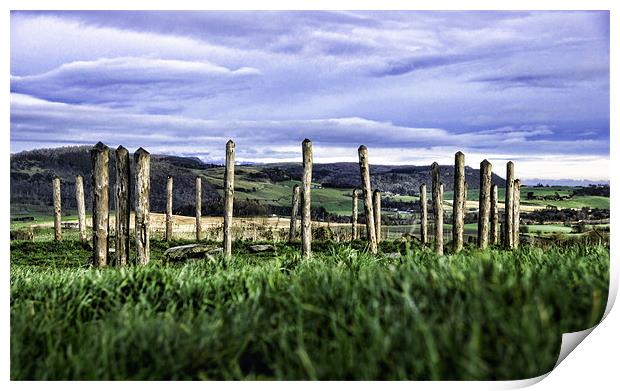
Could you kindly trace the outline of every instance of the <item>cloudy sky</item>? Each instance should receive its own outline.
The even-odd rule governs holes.
[[[359,144],[369,146],[371,163],[410,164],[451,163],[456,150],[466,153],[466,164],[475,167],[486,157],[502,175],[506,160],[515,160],[517,177],[526,178],[608,179],[609,155],[609,14],[605,12],[306,12],[12,12],[11,18],[11,152],[36,148],[95,143],[100,140],[111,146],[121,144],[133,149],[141,146],[152,152],[199,157],[205,161],[222,162],[226,140],[236,140],[238,162],[301,161],[301,141],[307,137],[313,141],[315,162],[356,161]]]

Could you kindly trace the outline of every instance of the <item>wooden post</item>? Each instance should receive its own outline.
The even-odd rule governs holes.
[[[195,200],[196,224],[195,222],[196,227],[195,232],[196,230],[196,239],[198,242],[201,238],[201,201],[202,199],[201,194],[202,194],[201,177],[197,176],[195,179],[196,195]]]
[[[498,188],[496,184],[492,184],[490,198],[491,196],[490,205],[490,244],[495,245],[499,244],[498,229],[499,222],[498,201]]]
[[[61,214],[61,200],[60,181],[60,177],[54,177],[52,181],[53,191],[53,198],[54,220],[54,241],[62,241]]]
[[[375,230],[377,245],[381,242],[381,193],[377,188],[373,193],[373,202],[374,222]]]
[[[136,250],[136,263],[139,265],[146,265],[150,259],[150,246],[149,241],[150,231],[150,216],[149,212],[150,206],[149,202],[150,190],[150,154],[141,147],[134,154],[134,161],[136,174],[135,185],[135,228]]]
[[[173,212],[173,177],[168,175],[167,181],[166,194],[167,198],[166,207],[166,219],[165,238],[168,243],[172,240]]]
[[[234,183],[234,171],[235,151],[234,153],[235,143],[231,140],[229,140],[226,145],[225,171],[224,184],[224,219],[223,244],[225,256],[230,257],[232,253],[232,234],[231,230],[233,217]]]
[[[438,255],[443,255],[443,217],[442,200],[443,202],[442,186],[440,182],[440,169],[438,163],[434,162],[431,167],[432,171],[432,195],[434,219],[435,222],[434,227],[435,250]]]
[[[91,151],[92,175],[93,201],[92,221],[93,223],[93,266],[108,266],[109,238],[109,148],[99,141]]]
[[[500,235],[499,239],[500,243],[501,246],[505,246],[505,230],[504,226],[505,226],[504,222],[501,222],[500,225]]]
[[[513,217],[514,209],[513,211],[514,199],[514,165],[512,161],[507,162],[506,179],[505,209],[504,217],[505,215],[504,226],[504,244],[505,248],[509,249],[513,249]]]
[[[468,188],[468,184],[465,180],[464,185],[463,194],[464,192],[463,199],[463,204],[462,209],[463,207],[463,211],[464,217],[467,213],[467,206]]]
[[[513,247],[516,248],[519,246],[520,236],[519,238],[520,232],[520,189],[521,185],[520,183],[520,179],[514,179],[513,211]]]
[[[479,202],[478,221],[477,244],[480,249],[484,249],[488,246],[489,236],[489,221],[491,205],[491,178],[492,166],[490,162],[485,159],[480,164]]]
[[[463,211],[465,179],[464,166],[464,155],[460,150],[455,154],[454,175],[453,208],[452,219],[452,246],[453,252],[457,253],[463,249],[463,234],[464,228]]]
[[[85,206],[85,202],[83,182],[83,177],[79,175],[76,178],[76,198],[78,213],[79,235],[80,242],[84,244],[87,243],[86,228]]]
[[[358,205],[359,189],[355,188],[352,192],[352,213],[351,217],[352,231],[351,239],[354,240],[358,239],[357,221],[358,213]]]
[[[292,206],[290,223],[289,232],[289,236],[288,241],[292,243],[295,239],[296,233],[297,218],[299,206],[300,188],[298,184],[295,184],[294,189],[293,187]]]
[[[116,219],[115,223],[116,233],[115,244],[116,266],[123,266],[129,264],[130,234],[130,212],[131,208],[130,201],[130,159],[128,150],[120,145],[116,150],[115,154],[116,160],[115,208],[116,212]]]
[[[311,255],[311,241],[312,237],[311,220],[311,192],[312,170],[313,163],[312,148],[312,143],[309,139],[305,139],[302,143],[302,163],[303,167],[302,186],[302,203],[301,226],[302,252],[302,257],[309,258]]]
[[[364,200],[364,207],[366,220],[367,236],[369,244],[369,249],[372,254],[376,254],[377,252],[376,232],[374,224],[374,217],[372,199],[371,185],[370,180],[368,150],[366,146],[361,145],[358,149],[359,162]]]
[[[421,221],[420,225],[421,235],[421,242],[424,246],[428,241],[428,235],[427,222],[428,218],[427,211],[427,193],[426,184],[422,184],[420,187],[420,199]]]

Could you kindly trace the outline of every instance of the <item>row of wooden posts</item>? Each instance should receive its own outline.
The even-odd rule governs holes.
[[[93,266],[105,266],[110,263],[109,249],[109,148],[99,141],[91,151],[93,204],[92,209],[92,232]],[[149,203],[150,189],[150,154],[140,147],[134,154],[135,175],[133,179],[135,192],[134,199],[136,264],[147,264],[150,259],[149,235],[150,231]],[[130,263],[129,255],[130,241],[130,162],[128,150],[120,145],[116,150],[116,182],[114,192],[116,217],[115,256],[113,264],[121,266]],[[301,205],[301,252],[304,257],[311,257],[311,218],[312,142],[306,138],[302,143],[302,185],[293,186],[289,241],[295,241],[297,216]],[[497,185],[491,183],[492,165],[486,159],[480,163],[479,205],[477,243],[479,248],[484,249],[489,243],[495,245],[499,243],[498,228],[499,217]],[[368,149],[363,144],[358,151],[368,246],[370,252],[376,255],[381,235],[381,194],[379,190],[371,190]],[[514,178],[514,164],[508,161],[506,176],[505,215],[502,234],[505,247],[511,249],[519,245],[520,181]],[[452,221],[452,250],[456,253],[463,249],[464,212],[466,208],[467,190],[465,175],[464,154],[458,151],[455,156],[454,191]],[[232,254],[232,238],[231,231],[233,216],[235,143],[230,139],[226,145],[226,154],[224,180],[224,205],[223,250],[226,257]],[[437,254],[443,254],[443,185],[440,180],[440,167],[435,161],[432,165],[432,200],[434,223],[434,249]],[[85,212],[83,177],[76,176],[76,193],[78,212],[79,237],[82,242],[87,242]],[[53,184],[55,240],[61,240],[61,215],[60,178],[53,178]],[[428,232],[427,189],[424,183],[420,188],[421,230],[420,240],[425,245],[430,242]],[[165,228],[165,237],[169,242],[172,237],[172,203],[173,179],[170,175],[167,180],[167,194]],[[201,239],[201,218],[202,186],[200,177],[196,177],[196,239]],[[359,237],[357,226],[359,188],[352,191],[352,241]]]

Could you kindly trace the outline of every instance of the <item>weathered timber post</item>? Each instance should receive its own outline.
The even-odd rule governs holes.
[[[513,249],[513,218],[514,208],[513,210],[514,202],[514,165],[512,161],[507,162],[506,179],[505,209],[504,217],[505,215],[504,224],[504,244],[505,248],[509,249]]]
[[[54,241],[62,241],[61,214],[61,201],[60,178],[55,176],[52,181],[53,189],[53,195],[54,217]]]
[[[463,197],[463,206],[462,206],[464,216],[467,212],[467,206],[468,188],[468,184],[465,180],[464,182]]]
[[[489,236],[489,219],[491,210],[491,178],[492,166],[490,162],[485,159],[480,164],[479,202],[478,221],[477,243],[479,248],[484,249],[488,246]]]
[[[356,240],[358,237],[357,223],[358,211],[358,203],[359,189],[355,188],[352,192],[352,213],[351,217],[352,231],[351,240]]]
[[[311,192],[312,170],[313,163],[312,148],[312,142],[306,138],[302,143],[302,154],[303,168],[302,185],[303,189],[302,200],[301,228],[302,250],[302,256],[308,259],[311,255],[311,241],[312,237],[311,216]]]
[[[91,151],[92,175],[93,201],[92,219],[93,231],[93,266],[108,266],[109,238],[109,148],[99,141]]]
[[[381,242],[381,193],[377,188],[373,193],[373,202],[374,220],[375,230],[377,245]]]
[[[435,252],[439,255],[443,255],[443,212],[442,205],[443,197],[442,186],[440,183],[440,171],[438,163],[434,162],[431,167],[432,171],[432,191],[433,211],[435,224],[434,225]]]
[[[224,183],[224,219],[223,244],[225,256],[230,257],[232,253],[232,234],[231,227],[232,229],[233,211],[234,189],[234,171],[235,151],[234,153],[235,143],[230,139],[226,144],[225,174]]]
[[[79,237],[80,242],[84,244],[87,243],[86,228],[85,205],[85,201],[83,181],[83,177],[79,175],[76,178],[76,198],[78,213]]]
[[[521,185],[520,183],[520,179],[515,179],[514,184],[513,207],[513,247],[516,248],[519,246],[520,237],[519,239],[520,231],[520,189]]]
[[[452,246],[453,252],[457,253],[463,249],[463,235],[464,227],[463,212],[465,179],[464,164],[464,155],[460,150],[455,154],[454,175],[453,203],[452,224]]]
[[[173,177],[169,175],[167,179],[166,196],[166,217],[165,238],[168,243],[172,240],[172,227],[173,223],[172,219],[173,211]]]
[[[500,225],[500,234],[499,238],[500,244],[501,246],[505,246],[505,230],[504,226],[505,226],[504,222],[501,222]]]
[[[195,185],[196,189],[195,200],[196,224],[195,222],[196,227],[195,232],[196,230],[196,239],[198,242],[201,238],[201,210],[202,198],[201,193],[202,195],[201,177],[197,176],[195,179]]]
[[[422,184],[420,187],[420,199],[421,221],[420,225],[421,235],[421,242],[424,246],[428,241],[428,235],[427,222],[428,218],[427,211],[427,193],[426,184]]]
[[[130,232],[130,212],[131,208],[130,201],[130,160],[128,150],[120,145],[115,152],[116,167],[115,204],[116,215],[115,226],[116,231],[115,244],[116,266],[123,266],[129,264]]]
[[[364,198],[364,207],[366,220],[367,236],[369,244],[369,249],[372,254],[376,254],[377,252],[376,229],[375,231],[372,197],[369,168],[369,163],[368,150],[366,146],[362,145],[358,148],[359,164],[360,166],[361,180]]]
[[[495,245],[499,244],[498,229],[499,222],[498,201],[498,188],[496,184],[492,184],[491,189],[490,198],[490,244]]]
[[[150,245],[149,241],[150,237],[150,215],[149,211],[150,207],[149,199],[150,193],[150,153],[140,147],[134,154],[134,161],[136,174],[135,185],[135,228],[136,250],[136,263],[139,265],[146,265],[150,259]]]
[[[292,203],[291,217],[290,221],[289,234],[288,242],[294,242],[296,234],[297,216],[299,207],[300,189],[299,185],[295,184],[293,188]]]

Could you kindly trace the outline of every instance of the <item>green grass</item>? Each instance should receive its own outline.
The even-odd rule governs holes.
[[[565,234],[569,234],[574,230],[570,227],[560,225],[544,224],[538,225],[532,224],[530,225],[521,226],[527,229],[527,233],[543,234],[560,233]]]
[[[12,242],[11,246],[11,379],[517,379],[540,375],[552,369],[558,356],[562,333],[591,327],[601,318],[607,297],[610,252],[607,247],[577,245],[545,249],[525,247],[512,253],[494,249],[483,252],[468,248],[462,254],[439,257],[424,249],[411,248],[399,242],[382,242],[382,253],[401,251],[402,258],[367,255],[361,241],[348,245],[315,242],[313,260],[300,259],[297,246],[278,244],[274,254],[248,255],[246,243],[235,243],[233,259],[201,260],[178,266],[162,264],[160,258],[168,244],[152,240],[152,263],[146,267],[94,269],[88,267],[88,253],[75,242]]]
[[[575,196],[573,198],[559,201],[551,200],[526,200],[521,197],[521,205],[549,205],[557,207],[559,209],[567,208],[578,209],[585,207],[591,208],[608,209],[610,208],[610,198],[601,196]]]

